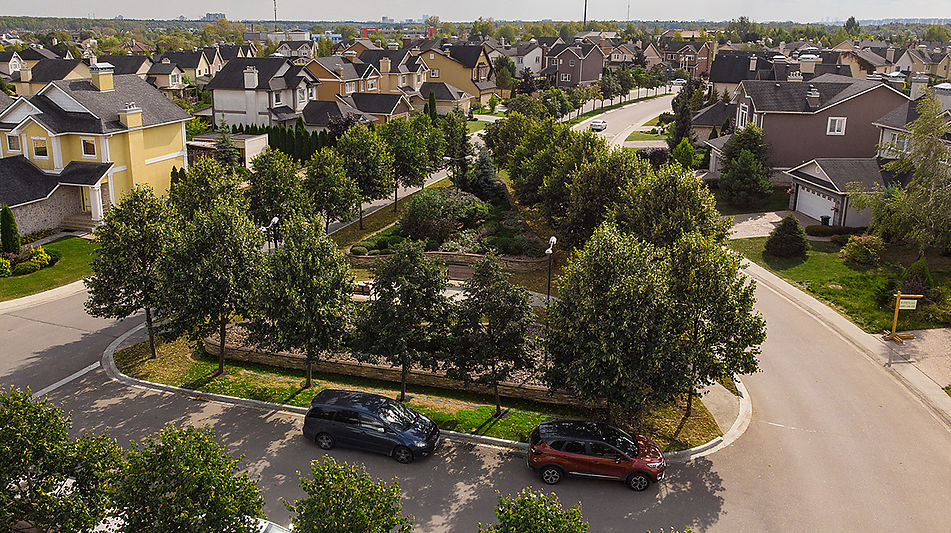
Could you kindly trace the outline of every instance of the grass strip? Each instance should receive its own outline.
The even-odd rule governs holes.
[[[81,238],[68,236],[43,246],[44,250],[58,250],[62,255],[61,260],[51,267],[44,268],[34,273],[20,276],[12,276],[0,279],[0,301],[8,300],[34,294],[77,281],[92,274],[91,262],[98,244],[93,241]]]

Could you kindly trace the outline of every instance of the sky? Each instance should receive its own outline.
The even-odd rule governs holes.
[[[853,14],[858,19],[950,17],[945,0],[840,0],[836,2],[825,0],[683,0],[674,3],[619,0],[588,0],[588,19],[627,20],[628,4],[631,20],[728,20],[745,15],[756,21],[789,20],[804,22],[844,20]],[[447,2],[443,0],[363,0],[359,2],[337,2],[305,0],[278,0],[278,18],[284,20],[344,20],[373,21],[385,16],[400,20],[434,14],[444,21],[469,21],[481,17],[503,20],[581,20],[584,0],[484,0],[465,2]],[[200,18],[206,12],[223,12],[230,20],[273,19],[273,0],[208,0],[201,2],[190,0],[165,0],[158,2],[119,0],[87,0],[83,2],[65,2],[61,0],[36,0],[24,1],[4,0],[5,6],[0,8],[1,15],[19,15],[110,18],[121,15],[127,18],[172,19],[182,15],[190,19]]]

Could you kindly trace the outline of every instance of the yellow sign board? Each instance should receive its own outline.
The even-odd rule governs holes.
[[[899,309],[906,310],[912,310],[916,309],[917,305],[917,299],[901,299],[899,303]]]

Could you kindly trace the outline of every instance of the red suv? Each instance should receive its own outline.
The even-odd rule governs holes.
[[[651,483],[663,479],[666,463],[659,447],[653,442],[641,436],[634,438],[623,431],[603,423],[571,420],[559,420],[541,423],[530,435],[530,448],[527,460],[529,467],[539,472],[545,484],[557,484],[567,474],[622,480],[632,490],[645,491]]]

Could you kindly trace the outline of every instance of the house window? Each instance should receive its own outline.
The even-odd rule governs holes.
[[[82,152],[82,157],[90,157],[92,158],[96,156],[96,144],[94,138],[81,138]]]
[[[170,76],[170,85],[177,85],[179,82],[179,77],[177,74],[173,74],[171,75]]]
[[[827,125],[827,135],[845,135],[846,125],[846,117],[829,117]]]
[[[19,136],[14,134],[9,134],[6,136],[7,140],[7,148],[9,152],[21,152],[20,140]]]
[[[400,76],[400,84],[401,86],[405,86],[406,84],[406,76],[405,74]]]
[[[575,62],[574,60],[570,60],[569,63],[569,67],[573,67],[575,66]]]
[[[748,119],[748,106],[745,104],[741,104],[739,107],[737,122],[737,128],[740,129],[746,126]]]
[[[439,69],[432,69],[430,72],[430,78],[439,78],[440,72],[439,74]]]
[[[377,86],[376,80],[372,80],[368,80],[367,83],[367,89],[370,90],[376,90]]]
[[[274,95],[274,102],[275,106],[281,104],[282,102],[281,93],[279,92],[275,92]]]
[[[355,92],[356,88],[356,83],[354,82],[347,82],[345,87],[345,91],[346,93],[350,93]]]
[[[571,80],[571,74],[569,73],[562,73],[560,77],[560,81],[565,82],[570,82]]]
[[[46,159],[48,158],[48,153],[47,142],[45,138],[35,137],[32,138],[33,144],[33,152],[35,158]]]
[[[312,100],[316,99],[316,94],[315,87],[311,86],[308,89],[308,96],[310,100]]]
[[[429,59],[434,59],[434,54],[432,53],[429,54]]]
[[[305,102],[305,98],[306,92],[304,88],[298,88],[297,95],[297,99],[299,103]]]

